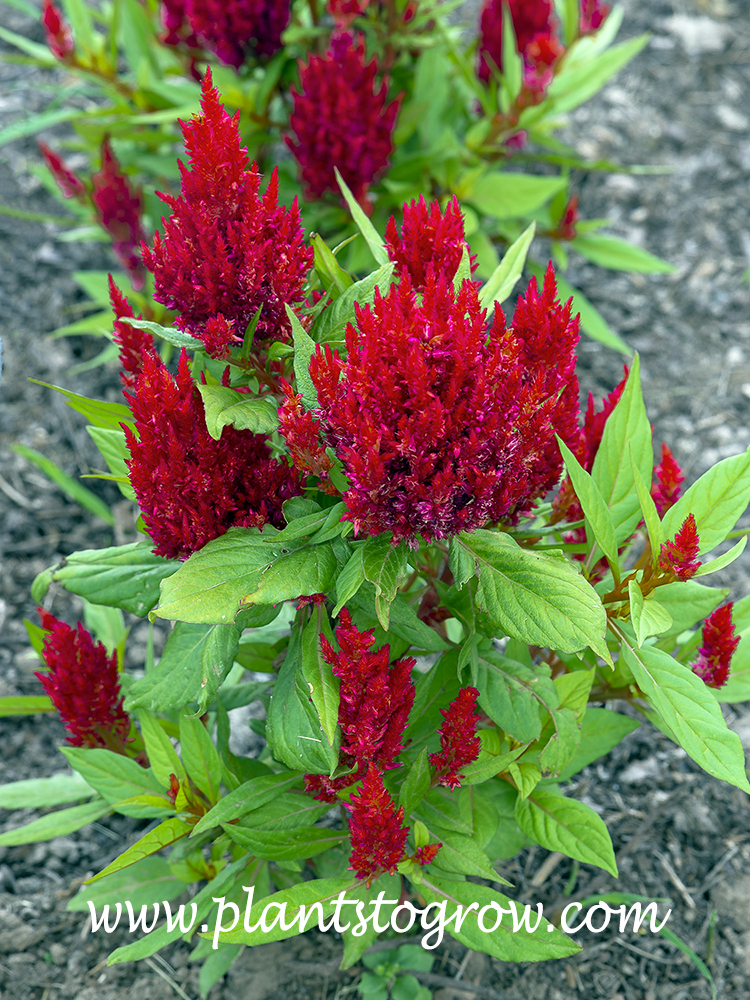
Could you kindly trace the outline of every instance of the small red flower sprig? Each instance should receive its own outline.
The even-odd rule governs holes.
[[[690,513],[676,534],[674,540],[666,540],[661,547],[659,557],[659,566],[663,572],[673,575],[676,580],[687,581],[693,576],[702,564],[697,558],[699,550],[699,538],[694,514]]]
[[[386,644],[376,651],[370,651],[375,639],[373,630],[360,632],[347,609],[343,608],[335,636],[341,650],[337,653],[325,637],[321,635],[321,648],[327,662],[332,665],[334,675],[340,679],[339,723],[342,733],[340,764],[354,771],[333,780],[323,775],[306,775],[306,790],[322,801],[336,801],[336,792],[360,779],[368,763],[373,763],[382,770],[394,767],[396,758],[402,749],[402,738],[414,700],[414,685],[410,674],[416,660],[409,658],[400,660],[389,667],[390,646]]]
[[[281,386],[286,398],[278,411],[279,421],[279,429],[289,449],[294,467],[303,475],[314,475],[320,479],[319,487],[322,491],[334,494],[338,492],[329,482],[329,473],[334,463],[320,442],[321,429],[320,422],[314,418],[311,412],[302,406],[302,393],[295,393],[286,381],[281,379]]]
[[[459,787],[464,776],[458,772],[477,759],[481,748],[481,739],[475,734],[479,716],[475,709],[479,692],[475,687],[467,687],[462,689],[448,708],[440,710],[445,720],[440,732],[441,751],[429,755],[430,764],[437,769],[440,783],[454,790]]]
[[[72,33],[60,10],[52,0],[43,0],[42,7],[42,24],[44,28],[47,45],[54,56],[62,62],[70,62],[74,55],[75,49]]]
[[[175,380],[157,356],[146,352],[132,392],[126,392],[135,421],[138,437],[128,427],[124,428],[131,457],[128,461],[130,477],[157,555],[183,559],[233,526],[260,527],[269,522],[283,528],[282,502],[302,492],[295,470],[272,457],[265,436],[225,426],[218,442],[208,434],[202,401],[189,372],[187,355],[183,348]]]
[[[256,343],[288,338],[291,330],[284,303],[299,303],[313,254],[303,243],[303,231],[296,200],[289,209],[278,204],[278,176],[274,169],[264,195],[260,195],[261,176],[254,163],[248,169],[248,157],[239,134],[239,112],[232,118],[226,113],[208,69],[203,83],[201,105],[203,113],[182,126],[190,169],[181,164],[181,196],[159,195],[173,212],[164,225],[164,235],[155,234],[153,248],[143,247],[143,262],[154,275],[156,300],[179,312],[177,323],[184,330],[202,341],[213,357],[226,357],[232,344],[240,344],[258,309],[262,310],[255,331]]]
[[[362,15],[369,5],[370,0],[329,0],[328,5],[328,10],[338,28],[347,29],[356,18]]]
[[[405,856],[405,847],[410,827],[403,827],[404,813],[403,807],[396,808],[391,797],[383,785],[382,774],[374,764],[370,764],[361,786],[347,806],[350,811],[350,833],[352,849],[349,868],[356,872],[357,878],[365,880],[368,884],[385,872],[393,873]]]
[[[694,673],[703,680],[708,687],[719,688],[725,684],[729,675],[732,657],[740,641],[740,636],[735,635],[735,627],[732,621],[733,601],[718,608],[705,620],[702,630],[702,645],[698,651],[698,659],[690,665]]]
[[[59,189],[65,198],[74,198],[84,202],[87,198],[87,189],[83,182],[65,163],[61,157],[44,142],[39,141],[38,145],[43,158]]]
[[[585,35],[598,30],[604,22],[610,11],[609,5],[602,2],[602,0],[581,0],[581,4],[579,28],[579,34]]]
[[[666,444],[662,442],[661,451],[661,463],[654,468],[654,481],[651,492],[658,512],[661,518],[675,504],[680,497],[680,489],[685,477],[679,465],[676,461],[670,449]]]
[[[112,249],[125,268],[135,289],[142,288],[144,281],[144,272],[140,251],[144,235],[141,223],[142,207],[142,196],[132,189],[113,152],[109,140],[105,138],[101,148],[102,166],[100,171],[92,175],[92,199],[100,223],[113,240]]]
[[[300,62],[300,89],[290,88],[294,104],[290,120],[291,136],[285,140],[300,166],[302,180],[310,198],[319,198],[327,191],[339,191],[334,168],[338,169],[357,201],[369,212],[370,204],[366,197],[369,186],[386,167],[393,149],[392,135],[401,97],[387,103],[388,80],[384,79],[378,88],[376,81],[378,69],[376,59],[366,63],[364,41],[355,42],[351,34],[338,32],[332,39],[329,51],[323,56],[311,56],[307,64]]]
[[[415,289],[420,290],[425,286],[427,272],[431,269],[445,275],[448,280],[452,281],[460,264],[464,250],[467,246],[464,231],[464,223],[457,198],[453,196],[442,213],[438,201],[433,202],[428,209],[423,195],[419,200],[404,204],[400,234],[395,219],[392,215],[386,226],[386,247],[390,260],[396,263],[398,273],[406,268]],[[472,272],[478,267],[476,258],[473,254],[470,259]]]
[[[503,42],[503,8],[507,5],[511,15],[519,52],[524,56],[533,42],[543,39],[547,40],[552,36],[553,0],[487,0],[481,12],[478,72],[479,78],[485,82],[490,80],[494,67],[502,72],[503,64],[502,52]]]
[[[116,652],[108,657],[104,645],[99,642],[94,643],[91,635],[79,621],[75,630],[43,609],[37,608],[43,627],[48,633],[44,640],[43,659],[49,669],[49,673],[37,672],[36,675],[57,709],[68,732],[67,742],[79,747],[103,747],[128,756],[127,740],[131,729],[131,719],[123,708],[123,697],[121,696]]]
[[[153,338],[149,332],[137,329],[123,320],[129,318],[134,318],[134,313],[125,296],[116,285],[110,273],[108,278],[110,301],[115,315],[114,326],[114,342],[119,346],[119,359],[122,370],[120,374],[121,381],[125,389],[134,389],[137,377],[141,372],[146,354],[155,355],[155,348]]]

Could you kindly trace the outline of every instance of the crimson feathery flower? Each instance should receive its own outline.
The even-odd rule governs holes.
[[[173,213],[164,224],[164,235],[155,234],[153,249],[143,248],[143,260],[155,277],[155,299],[180,313],[177,325],[211,347],[211,353],[223,357],[231,345],[241,343],[247,327],[260,307],[261,313],[255,332],[255,342],[289,338],[291,328],[284,304],[299,302],[312,259],[312,250],[304,247],[302,225],[295,198],[290,210],[278,204],[278,173],[274,169],[264,195],[259,195],[261,176],[255,163],[248,170],[248,158],[239,134],[239,112],[232,118],[225,111],[207,69],[202,92],[202,114],[182,126],[191,170],[180,164],[182,192],[179,197],[160,194]]]
[[[355,19],[363,14],[371,0],[329,0],[328,5],[328,10],[338,28],[348,28]]]
[[[356,872],[357,878],[366,880],[368,887],[374,879],[386,872],[394,873],[397,866],[404,858],[409,828],[402,826],[404,815],[403,806],[396,809],[393,801],[383,784],[382,775],[375,765],[370,764],[360,789],[352,796],[351,805],[346,805],[350,812],[350,834],[352,850],[349,868]]]
[[[295,393],[286,381],[282,379],[281,384],[286,398],[278,411],[279,421],[279,429],[290,451],[294,466],[301,474],[317,476],[322,481],[319,488],[325,492],[338,492],[328,483],[328,475],[333,463],[320,442],[321,423],[313,418],[313,414],[302,406],[302,393]]]
[[[215,54],[221,62],[239,69],[245,61],[246,54],[250,53],[256,56],[273,56],[281,47],[281,36],[290,20],[290,0],[184,0],[184,15],[193,35],[204,48]],[[176,22],[176,7],[169,21]]]
[[[114,327],[114,341],[119,347],[119,359],[122,370],[120,376],[124,388],[133,389],[137,378],[142,370],[145,353],[156,355],[153,337],[149,332],[136,328],[121,320],[135,317],[126,297],[117,286],[111,274],[108,277],[110,303],[115,314]]]
[[[102,170],[92,175],[92,198],[100,223],[113,240],[112,249],[127,271],[134,287],[138,289],[143,286],[144,274],[139,248],[144,236],[141,224],[142,200],[141,195],[133,191],[112,150],[109,139],[105,138],[102,144]]]
[[[70,28],[56,4],[51,0],[42,0],[42,24],[44,28],[47,43],[53,55],[59,60],[65,62],[71,62],[75,51],[74,41]]]
[[[440,783],[452,789],[459,787],[462,777],[460,770],[477,759],[481,748],[481,740],[476,734],[476,728],[479,718],[475,708],[479,692],[475,687],[464,687],[447,709],[441,711],[445,721],[439,732],[441,739],[441,752],[430,754],[429,761],[440,773]]]
[[[75,630],[43,609],[37,608],[43,627],[49,634],[45,637],[42,656],[50,672],[36,674],[57,709],[68,732],[67,741],[75,746],[104,747],[119,753],[126,753],[126,742],[131,726],[130,716],[124,711],[120,687],[116,652],[109,658],[103,643],[93,641],[91,634],[79,622]]]
[[[444,274],[448,280],[452,281],[461,261],[464,250],[467,246],[464,231],[464,222],[457,198],[453,196],[442,214],[438,201],[433,202],[428,209],[423,194],[419,199],[403,206],[403,218],[400,235],[393,215],[389,220],[386,229],[386,247],[390,260],[395,262],[399,273],[404,267],[408,271],[413,285],[417,289],[424,288],[427,270],[431,268]],[[477,267],[476,255],[470,257],[472,273]]]
[[[535,37],[525,50],[524,59],[523,91],[519,98],[519,104],[523,107],[535,105],[541,102],[553,80],[555,66],[565,51],[563,47],[554,35],[540,34]]]
[[[541,297],[533,280],[525,299],[520,299],[510,331],[498,309],[488,335],[475,284],[468,278],[457,292],[444,276],[430,272],[420,302],[406,271],[385,297],[376,289],[374,305],[356,308],[356,325],[348,325],[346,363],[327,347],[311,357],[310,374],[318,394],[329,443],[335,447],[351,485],[346,493],[347,519],[371,534],[392,530],[396,541],[450,537],[527,507],[531,500],[547,492],[558,479],[563,464],[554,436],[557,432],[567,442],[577,436],[577,381],[574,370],[578,322],[570,319],[570,302],[564,308],[557,303],[554,275],[549,271]]]
[[[579,219],[578,208],[578,195],[573,195],[569,200],[557,225],[552,234],[554,238],[562,240],[573,240],[577,234],[576,231],[576,224]]]
[[[65,198],[75,198],[79,200],[85,200],[87,194],[85,185],[81,180],[65,163],[60,156],[45,143],[39,140],[38,145],[46,164],[59,188]]]
[[[507,4],[512,18],[519,52],[524,55],[533,41],[540,36],[548,38],[552,33],[552,25],[553,5],[552,0],[487,0],[482,10],[480,21],[480,32],[478,74],[481,80],[485,82],[489,81],[495,66],[502,72],[502,39],[503,7]]]
[[[610,11],[609,5],[601,2],[601,0],[581,0],[580,20],[579,27],[579,34],[584,35],[596,31],[600,28]]]
[[[165,34],[160,38],[164,44],[173,46],[182,43],[195,48],[198,44],[197,39],[186,30],[186,7],[185,0],[161,0],[161,15],[165,30]]]
[[[697,559],[699,548],[699,539],[694,515],[690,513],[676,534],[674,541],[668,540],[662,544],[659,556],[659,565],[663,572],[673,574],[677,580],[687,581],[695,574],[702,563]]]
[[[680,498],[680,488],[685,478],[669,447],[662,442],[661,451],[661,462],[654,470],[654,480],[651,491],[651,495],[654,500],[658,512],[661,518]]]
[[[366,64],[364,40],[355,41],[350,33],[337,33],[332,39],[329,51],[323,56],[311,56],[307,64],[300,62],[300,90],[291,89],[294,105],[290,120],[290,129],[294,136],[285,140],[300,165],[302,179],[309,197],[316,200],[327,191],[339,191],[334,169],[336,166],[356,200],[369,208],[366,196],[370,184],[386,167],[393,149],[392,135],[401,97],[387,104],[388,78],[383,79],[379,89],[376,84],[377,62],[375,58]]]
[[[732,621],[733,601],[717,609],[705,620],[702,630],[702,639],[703,645],[699,648],[697,661],[691,664],[692,671],[703,680],[709,688],[718,688],[724,685],[728,678],[732,657],[742,637],[735,635],[735,627]]]
[[[126,393],[136,424],[138,438],[126,427],[125,432],[131,456],[128,462],[132,484],[157,555],[183,559],[233,526],[261,528],[267,522],[283,528],[282,502],[302,492],[295,471],[272,458],[265,436],[225,426],[218,442],[209,436],[200,395],[191,378],[186,351],[182,349],[176,381],[155,355],[146,353],[132,393]]]
[[[419,865],[423,867],[432,863],[442,845],[441,843],[431,843],[418,848],[413,856],[413,860]]]

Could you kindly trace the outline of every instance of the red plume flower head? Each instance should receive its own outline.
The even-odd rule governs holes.
[[[440,783],[452,789],[459,787],[462,777],[460,770],[477,759],[481,748],[481,740],[476,734],[476,728],[479,718],[475,708],[479,692],[475,687],[467,687],[462,689],[457,697],[446,710],[440,709],[445,721],[439,732],[441,740],[441,752],[430,754],[429,761],[440,773]]]
[[[247,327],[260,307],[261,313],[255,332],[255,342],[289,338],[290,326],[284,304],[298,302],[312,261],[312,250],[304,248],[302,227],[296,199],[289,210],[278,204],[278,177],[275,169],[262,198],[260,192],[261,176],[255,163],[248,170],[248,158],[239,135],[239,111],[233,118],[226,114],[208,70],[203,82],[202,115],[182,125],[190,170],[180,163],[182,192],[178,197],[160,194],[173,213],[164,224],[164,235],[155,234],[153,249],[143,247],[143,260],[155,278],[155,298],[180,314],[177,321],[182,329],[201,340],[214,356],[224,357],[232,344],[241,344]]]
[[[126,298],[116,285],[110,273],[108,277],[110,301],[115,314],[114,327],[114,341],[120,347],[119,358],[122,370],[120,376],[124,388],[129,389],[134,388],[137,377],[142,371],[145,354],[156,355],[152,334],[146,331],[138,329],[121,320],[134,317],[134,313]]]
[[[540,36],[549,38],[552,33],[553,0],[486,0],[480,19],[480,32],[478,76],[485,82],[489,81],[495,66],[502,72],[503,7],[507,4],[512,18],[519,52],[524,56],[531,45]]]
[[[351,805],[346,806],[350,811],[350,834],[352,850],[349,869],[356,871],[357,878],[365,880],[368,884],[385,872],[394,873],[398,864],[404,859],[409,827],[402,826],[404,815],[403,806],[396,809],[393,801],[383,784],[382,776],[375,765],[370,764],[360,789],[352,796]]]
[[[694,515],[690,513],[685,520],[676,535],[674,541],[668,540],[662,544],[659,557],[659,565],[664,572],[673,574],[677,580],[684,581],[689,580],[696,572],[701,564],[697,558],[699,550],[699,539]]]
[[[296,394],[286,381],[282,380],[282,387],[286,397],[278,412],[279,418],[279,429],[289,448],[295,468],[304,475],[314,474],[322,481],[320,487],[324,492],[335,491],[328,482],[328,475],[333,464],[321,443],[321,431],[320,422],[314,418],[311,412],[303,408],[302,401],[302,393]]]
[[[131,720],[122,707],[116,652],[109,658],[103,643],[93,641],[91,634],[79,623],[74,629],[38,607],[43,628],[49,633],[45,638],[42,656],[50,672],[36,674],[58,711],[69,734],[66,740],[74,746],[105,747],[116,752],[125,753],[125,742],[131,729]]]
[[[268,522],[283,528],[282,502],[302,492],[295,472],[272,457],[265,436],[225,426],[218,442],[208,434],[201,397],[191,378],[186,351],[182,351],[176,380],[154,354],[146,353],[132,393],[125,393],[132,409],[138,437],[126,426],[125,431],[131,457],[128,462],[131,480],[157,555],[183,559],[233,526],[260,528]]]
[[[271,56],[281,48],[281,34],[288,25],[290,17],[290,0],[184,0],[183,11],[194,39],[226,65],[239,69],[243,64],[248,53],[257,56]],[[165,19],[165,25],[170,33],[169,42],[173,37],[178,41],[185,32],[181,24],[177,27],[178,6],[171,0],[172,11]]]
[[[329,0],[328,5],[328,10],[338,28],[347,29],[356,18],[364,13],[371,0]]]
[[[42,21],[48,46],[55,57],[59,60],[65,62],[70,62],[75,52],[75,47],[71,31],[60,10],[52,0],[42,0]]]
[[[38,145],[46,164],[64,197],[67,198],[86,199],[86,187],[79,177],[71,170],[66,165],[60,156],[45,143],[39,140]]]
[[[654,482],[650,491],[660,517],[680,499],[680,487],[685,478],[669,447],[662,442],[661,451],[661,462],[654,470]]]
[[[553,79],[555,65],[564,53],[564,49],[556,37],[550,34],[538,34],[526,48],[524,56],[524,87],[519,102],[523,107],[534,105],[542,101]]]
[[[294,105],[290,120],[291,137],[286,138],[287,144],[300,165],[302,179],[309,197],[315,199],[330,191],[339,191],[334,169],[337,168],[358,202],[366,204],[366,194],[370,184],[386,167],[393,148],[392,135],[401,98],[387,103],[388,80],[384,79],[378,88],[376,83],[377,63],[375,59],[366,64],[364,40],[355,41],[350,33],[337,33],[332,39],[329,51],[323,56],[311,56],[308,63],[300,63],[300,90],[291,89]]]
[[[735,627],[732,621],[732,613],[733,603],[731,602],[717,609],[705,620],[702,631],[702,645],[698,651],[698,660],[691,665],[693,672],[703,680],[708,687],[718,688],[724,685],[728,678],[732,657],[740,641],[740,636],[735,636]]]
[[[487,338],[486,313],[480,308],[476,286],[468,279],[457,292],[443,275],[430,270],[422,297],[417,296],[406,271],[385,297],[376,289],[374,305],[356,309],[356,324],[347,328],[347,362],[327,348],[311,357],[310,375],[318,391],[324,425],[351,485],[345,496],[349,519],[372,535],[391,530],[395,539],[442,538],[497,520],[548,491],[560,476],[562,461],[554,433],[569,441],[577,435],[578,389],[574,369],[578,322],[570,319],[570,306],[557,303],[554,274],[549,271],[541,296],[532,280],[525,298],[520,298],[511,330],[498,310]]]
[[[145,279],[139,249],[144,235],[141,224],[142,200],[140,194],[133,191],[112,150],[109,140],[105,138],[102,144],[102,170],[92,175],[92,198],[100,223],[113,240],[113,250],[127,271],[135,288],[141,288]]]
[[[609,5],[601,2],[601,0],[581,0],[581,5],[579,29],[579,34],[584,35],[596,31],[600,28],[610,11]]]
[[[442,213],[438,201],[433,202],[428,209],[423,195],[419,199],[403,206],[403,218],[400,235],[393,215],[389,220],[386,229],[386,246],[390,260],[396,262],[398,272],[405,268],[408,272],[414,288],[418,290],[424,288],[428,268],[443,273],[449,281],[453,280],[467,246],[464,231],[464,222],[457,198],[453,196]],[[471,255],[471,272],[477,268],[476,256]]]

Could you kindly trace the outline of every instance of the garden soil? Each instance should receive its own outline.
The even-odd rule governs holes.
[[[608,272],[573,258],[568,276],[594,302],[609,322],[641,355],[645,395],[657,442],[668,441],[691,482],[717,460],[743,451],[750,443],[750,286],[742,278],[750,260],[750,1],[739,0],[625,0],[625,36],[651,30],[650,46],[595,99],[574,114],[566,137],[586,156],[669,168],[659,175],[576,175],[583,217],[609,217],[612,230],[677,265],[676,274],[645,277]],[[83,513],[11,448],[18,441],[53,458],[74,477],[101,463],[80,419],[51,391],[26,380],[33,378],[113,401],[119,394],[117,371],[110,366],[71,374],[102,348],[93,338],[48,339],[49,331],[80,316],[84,297],[72,277],[75,270],[112,266],[105,245],[58,242],[56,226],[0,215],[0,328],[5,352],[0,409],[0,695],[40,693],[22,618],[36,618],[28,589],[36,573],[77,549],[125,542],[134,536],[132,509],[108,483],[91,487],[117,510],[115,530]],[[620,880],[531,846],[501,868],[521,901],[542,902],[552,917],[567,901],[614,890],[672,901],[668,928],[712,970],[718,998],[750,998],[750,798],[709,777],[647,723],[612,753],[574,778],[566,792],[590,804],[608,824],[617,852]],[[161,1000],[199,996],[198,971],[182,941],[148,962],[107,968],[106,955],[128,935],[92,933],[86,914],[66,912],[66,904],[84,877],[98,870],[138,836],[145,823],[114,816],[67,837],[24,847],[0,848],[0,996],[20,1000]],[[508,965],[449,942],[436,951],[433,970],[421,978],[439,1000],[481,997],[516,1000],[703,1000],[712,994],[700,967],[672,942],[650,934],[618,934],[612,927],[600,934],[580,933],[581,953],[573,958],[540,964]],[[226,977],[211,989],[210,1000],[330,1000],[355,993],[362,966],[339,972],[341,941],[315,932],[290,942],[246,949]],[[56,748],[64,739],[63,727],[52,717],[0,721],[0,782],[45,776],[63,769]],[[30,171],[40,163],[32,139],[21,139],[0,151],[0,203],[27,212],[61,212]],[[0,128],[43,108],[60,85],[60,75],[8,62],[0,67]],[[608,393],[622,375],[622,357],[584,338],[579,369],[583,392]],[[750,592],[750,552],[721,575],[739,598]],[[42,39],[40,30],[9,6],[0,5],[0,24]],[[145,623],[132,620],[129,664],[142,664],[146,640]],[[56,589],[50,609],[71,621],[81,612],[76,599]],[[727,717],[750,748],[750,710],[734,705]],[[0,817],[8,829],[39,815],[30,808]]]

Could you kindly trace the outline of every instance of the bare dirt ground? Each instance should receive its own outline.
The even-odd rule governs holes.
[[[746,0],[625,0],[624,36],[652,30],[650,46],[593,101],[577,112],[568,138],[586,155],[668,166],[672,172],[657,176],[577,176],[583,216],[611,218],[613,230],[679,266],[674,276],[643,277],[606,272],[574,259],[568,276],[597,305],[613,327],[641,353],[646,401],[657,439],[669,442],[691,481],[715,462],[750,445],[750,286],[741,279],[750,260],[750,4]],[[36,573],[76,549],[120,542],[129,530],[125,509],[116,535],[81,511],[9,448],[19,441],[45,452],[75,476],[98,461],[85,429],[58,396],[26,381],[29,376],[102,398],[116,399],[120,390],[114,367],[71,376],[70,368],[96,355],[101,345],[85,338],[50,341],[44,335],[76,316],[83,297],[71,276],[76,269],[112,266],[103,245],[58,243],[55,227],[0,216],[0,331],[6,352],[0,399],[0,695],[38,693],[22,619],[35,616],[28,588]],[[708,777],[646,723],[607,758],[583,771],[567,790],[599,810],[613,834],[620,872],[619,882],[585,865],[578,870],[538,848],[526,849],[503,869],[522,901],[543,902],[552,914],[562,901],[613,890],[673,900],[669,927],[712,967],[719,999],[750,997],[750,802],[746,795]],[[85,916],[64,909],[77,881],[105,864],[143,824],[117,816],[50,843],[0,849],[0,996],[19,1000],[155,1000],[198,995],[197,972],[182,941],[153,961],[108,969],[105,955],[125,937],[90,933]],[[615,934],[610,928],[599,936],[581,933],[582,954],[567,961],[517,966],[470,954],[455,941],[438,950],[429,985],[438,1000],[490,997],[512,1000],[704,1000],[712,995],[708,983],[676,947],[659,937]],[[309,935],[289,943],[245,950],[226,978],[210,991],[211,1000],[332,1000],[355,991],[362,968],[339,973],[340,944],[334,935]],[[55,749],[65,736],[56,719],[40,718],[1,722],[0,782],[45,775],[63,769]],[[37,160],[33,141],[21,140],[0,149],[0,203],[28,211],[60,212],[28,170]],[[0,126],[43,107],[57,78],[16,64],[0,64]],[[583,341],[579,369],[584,392],[607,393],[620,378],[622,359],[603,347]],[[749,552],[721,576],[738,598],[750,592]],[[72,621],[81,610],[75,599],[58,590],[51,609]],[[744,706],[734,706],[729,718],[750,747],[750,726]],[[0,23],[28,33],[29,21],[1,4]],[[137,665],[145,647],[144,624],[135,622],[130,658]],[[113,504],[121,498],[106,483],[91,487]],[[37,814],[0,814],[9,828]]]

